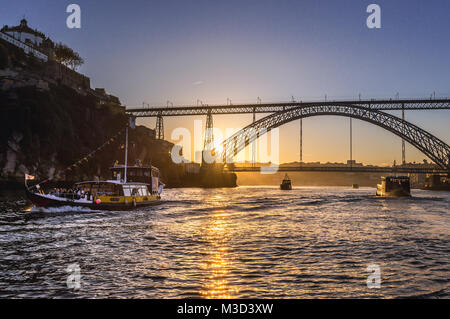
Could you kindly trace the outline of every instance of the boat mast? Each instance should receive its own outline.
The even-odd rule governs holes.
[[[124,179],[124,183],[128,182],[127,181],[127,159],[128,143],[128,124],[126,127],[126,135],[125,152],[125,162]]]

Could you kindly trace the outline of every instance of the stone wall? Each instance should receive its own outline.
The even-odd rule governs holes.
[[[44,73],[44,76],[55,81],[59,83],[73,88],[81,93],[86,92],[90,89],[90,78],[83,75],[59,63],[50,60],[46,64]]]

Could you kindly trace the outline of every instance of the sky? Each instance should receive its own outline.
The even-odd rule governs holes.
[[[194,0],[174,1],[79,1],[43,0],[23,1],[3,1],[0,12],[0,24],[17,25],[24,15],[31,26],[50,36],[54,41],[66,43],[79,53],[86,61],[79,71],[89,76],[93,87],[103,87],[129,107],[139,107],[143,102],[164,107],[169,100],[175,105],[195,105],[198,99],[207,104],[226,104],[228,97],[234,103],[254,103],[259,96],[263,102],[297,100],[321,100],[326,95],[330,99],[375,98],[409,98],[429,97],[434,91],[437,97],[450,97],[450,65],[449,60],[450,0],[411,0],[381,1],[348,0],[332,1],[303,0],[291,1],[241,0],[213,1]],[[303,161],[344,162],[349,158],[349,118],[320,116],[303,119]],[[388,164],[401,161],[401,138],[369,123],[353,120],[353,159],[368,164]],[[450,144],[450,110],[438,111],[406,111],[406,119]],[[296,121],[280,127],[280,162],[299,161],[299,127]],[[225,128],[241,128],[252,122],[252,115],[214,116],[214,125],[225,132]],[[165,136],[169,141],[174,128],[183,127],[193,130],[193,121],[204,117],[165,118]],[[71,2],[81,6],[81,29],[66,28],[66,8]],[[370,29],[366,26],[367,6],[376,2],[381,8],[381,29]],[[406,160],[420,162],[426,157],[413,147],[407,144]],[[155,128],[155,119],[139,119],[137,123]],[[203,136],[194,136],[197,143]]]

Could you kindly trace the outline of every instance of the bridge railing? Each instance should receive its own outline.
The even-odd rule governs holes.
[[[364,106],[376,110],[425,110],[450,109],[450,99],[404,99],[400,100],[390,99],[372,99],[368,100],[343,100],[323,101],[287,102],[259,103],[223,105],[210,105],[194,106],[190,105],[171,107],[164,107],[158,106],[142,108],[127,108],[125,112],[140,117],[154,117],[159,115],[166,116],[199,115],[207,115],[209,111],[213,114],[261,113],[270,113],[282,111],[293,108],[297,108],[307,106],[354,105]]]

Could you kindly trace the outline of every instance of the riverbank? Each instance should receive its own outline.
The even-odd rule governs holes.
[[[236,179],[237,180],[236,174],[232,173],[216,173],[211,175],[197,174],[187,174],[179,176],[177,179],[172,181],[168,180],[162,180],[166,184],[165,188],[230,188],[237,187]],[[14,179],[12,180],[0,181],[0,190],[19,190],[24,188],[24,181]],[[78,180],[71,180],[69,181],[50,181],[42,185],[45,189],[58,188],[71,188]]]

